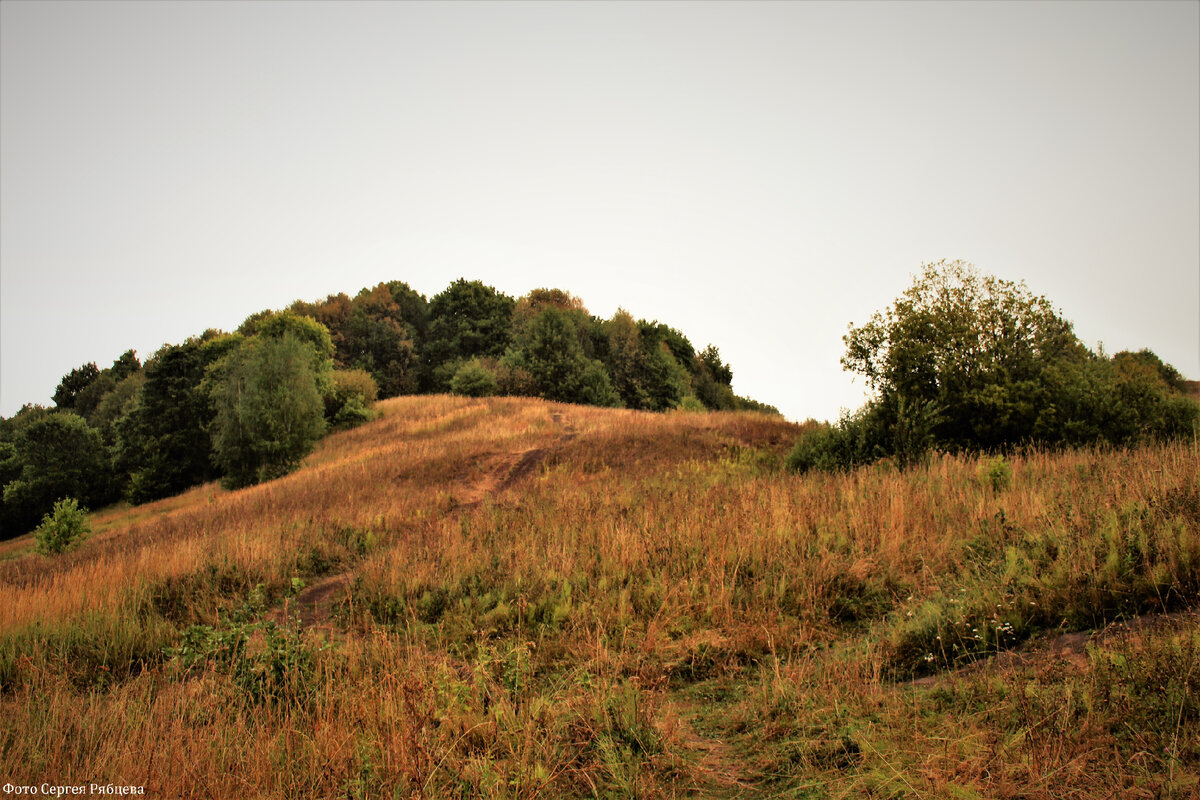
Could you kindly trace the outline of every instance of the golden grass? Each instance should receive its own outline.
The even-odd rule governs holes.
[[[295,475],[233,493],[210,485],[149,505],[94,514],[94,536],[57,559],[21,553],[0,562],[0,771],[17,783],[92,781],[145,785],[163,797],[956,796],[1095,796],[1102,781],[1166,796],[1195,789],[1199,753],[1178,743],[1200,733],[1189,677],[1181,684],[1177,726],[1131,738],[1097,705],[1078,734],[1080,703],[1143,697],[1141,679],[1172,662],[1194,667],[1198,649],[1174,631],[1146,635],[1115,668],[1098,649],[1083,673],[1030,665],[1021,671],[946,671],[1003,647],[1018,647],[1059,625],[1081,629],[1125,615],[1186,608],[1200,585],[1200,452],[1194,442],[1114,452],[1035,453],[1010,459],[1012,482],[998,491],[980,476],[980,459],[944,456],[907,473],[882,465],[843,475],[791,476],[779,467],[800,426],[757,414],[644,414],[509,398],[406,397],[379,403],[379,420],[329,437]],[[347,575],[334,642],[300,629],[277,634],[257,620],[296,586],[334,573]],[[893,681],[924,669],[952,677],[936,689],[900,690]],[[964,649],[923,659],[934,634],[959,637]],[[207,650],[191,661],[177,650],[195,622]],[[221,650],[219,636],[244,636],[244,650]],[[981,624],[993,640],[966,641]]]

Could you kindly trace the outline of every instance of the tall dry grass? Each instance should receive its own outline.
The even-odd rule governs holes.
[[[1200,450],[1192,443],[1110,452],[1035,453],[1010,459],[1011,481],[998,485],[982,459],[944,456],[904,473],[884,465],[842,475],[787,476],[780,464],[799,427],[756,414],[644,414],[513,399],[419,397],[382,402],[382,419],[327,439],[299,473],[237,493],[206,486],[160,503],[96,515],[97,535],[63,559],[29,555],[0,562],[0,770],[16,782],[91,780],[146,785],[161,796],[363,797],[780,796],[954,796],[949,787],[964,786],[982,796],[1038,796],[1055,782],[1082,797],[1101,779],[1173,793],[1194,785],[1197,753],[1178,744],[1200,729],[1185,679],[1174,725],[1134,741],[1113,733],[1073,735],[1078,703],[1145,696],[1140,680],[1171,663],[1194,665],[1196,649],[1174,631],[1132,646],[1121,668],[1099,649],[1083,673],[1032,671],[1039,696],[1022,700],[1012,675],[954,671],[1056,631],[1091,628],[1134,615],[1187,608],[1200,586]],[[343,572],[348,580],[333,642],[301,629],[275,630],[262,615],[299,585]],[[927,673],[957,676],[948,688],[911,696],[896,681]],[[1041,740],[1028,731],[1039,713],[1062,717]],[[953,726],[927,717],[925,707],[974,716]],[[1100,730],[1112,721],[1098,705],[1087,724]],[[1138,761],[1137,753],[1155,744],[1176,750]],[[998,757],[1021,762],[999,770]]]

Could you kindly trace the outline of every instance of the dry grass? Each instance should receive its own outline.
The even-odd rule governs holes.
[[[238,493],[205,486],[158,503],[97,513],[91,539],[56,559],[12,550],[0,563],[0,772],[14,783],[90,781],[143,785],[163,797],[751,797],[1024,797],[1185,796],[1197,789],[1200,674],[1195,626],[1177,621],[1100,640],[1077,662],[1037,657],[1041,636],[1194,605],[1200,583],[1200,453],[1194,443],[1116,452],[1039,453],[1010,460],[1012,484],[998,489],[982,477],[977,459],[944,457],[904,474],[884,465],[845,475],[790,476],[779,468],[800,427],[756,414],[644,414],[503,398],[408,397],[381,403],[382,419],[327,439],[300,472]],[[331,642],[315,628],[272,626],[288,596],[337,577]],[[942,677],[914,688],[904,681],[928,672]],[[1023,659],[987,659],[1011,648],[1028,652]]]

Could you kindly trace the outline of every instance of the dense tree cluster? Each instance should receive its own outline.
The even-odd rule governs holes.
[[[517,300],[477,281],[458,280],[429,300],[398,280],[362,290],[352,298],[344,294],[251,314],[233,334],[211,330],[179,344],[166,344],[143,364],[129,350],[102,371],[92,362],[69,371],[53,394],[54,408],[27,406],[10,419],[0,419],[0,537],[28,532],[63,497],[93,509],[122,498],[139,503],[175,494],[198,483],[218,479],[232,488],[283,475],[297,465],[324,432],[369,420],[375,399],[422,392],[452,392],[473,396],[501,394],[537,396],[560,401],[661,411],[678,408],[775,410],[733,394],[732,372],[713,345],[698,354],[681,332],[660,323],[637,320],[622,310],[606,321],[590,315],[579,299],[559,289],[537,289]]]
[[[1072,326],[1044,297],[1032,295],[1026,287],[987,275],[960,261],[926,265],[914,284],[890,308],[847,332],[843,367],[864,376],[876,395],[866,406],[832,426],[815,429],[799,441],[790,458],[794,469],[843,469],[889,456],[902,466],[933,450],[999,452],[1025,446],[1121,445],[1193,434],[1200,421],[1200,406],[1183,392],[1187,381],[1149,350],[1119,353],[1111,357],[1092,352],[1077,339]]]

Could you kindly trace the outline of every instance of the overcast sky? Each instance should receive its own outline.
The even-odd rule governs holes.
[[[830,418],[863,402],[864,384],[841,371],[842,335],[903,292],[922,263],[956,257],[1049,297],[1075,324],[1081,339],[1110,351],[1148,346],[1191,378],[1200,378],[1200,3],[785,3],[4,2],[0,13],[0,414],[10,416],[25,402],[46,404],[63,374],[88,361],[104,367],[129,347],[144,357],[210,327],[233,329],[251,312],[399,279],[430,297],[458,277],[479,279],[517,297],[538,286],[566,288],[602,318],[621,307],[681,329],[698,348],[713,342],[733,367],[735,391],[778,406],[790,419]]]

